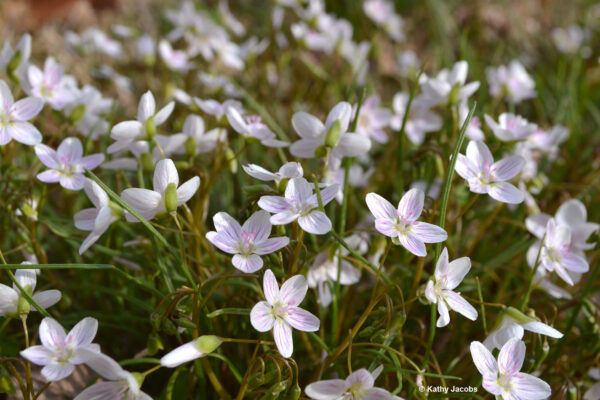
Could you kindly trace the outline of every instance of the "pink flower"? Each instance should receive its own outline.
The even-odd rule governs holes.
[[[482,344],[476,341],[472,342],[470,348],[473,361],[475,365],[483,377],[483,381],[482,386],[490,393],[494,395],[501,396],[505,400],[539,400],[548,398],[551,394],[551,388],[547,383],[540,379],[529,374],[519,372],[522,367],[525,356],[526,348],[525,343],[515,337],[506,343],[500,351],[497,362],[489,350]]]
[[[216,231],[207,232],[206,236],[208,240],[221,250],[227,253],[234,254],[232,264],[238,269],[246,273],[251,273],[257,271],[263,267],[263,261],[260,256],[272,253],[288,245],[290,239],[286,237],[279,237],[269,238],[272,226],[269,220],[270,216],[268,212],[264,211],[258,211],[251,216],[242,226],[228,214],[224,212],[217,213],[213,218]]]
[[[332,227],[331,222],[325,213],[318,210],[319,205],[317,195],[313,193],[313,185],[309,184],[303,177],[291,179],[287,184],[285,192],[285,197],[277,196],[262,196],[259,201],[258,204],[262,209],[276,214],[270,217],[270,222],[274,225],[284,225],[296,220],[302,229],[308,233],[319,234],[324,234],[330,231]],[[335,184],[321,190],[321,197],[324,206],[328,203],[336,196],[339,186]]]
[[[383,400],[387,399],[392,400],[400,400],[401,398],[393,395],[384,389],[374,387],[375,381],[383,369],[381,365],[371,373],[367,369],[363,368],[355,371],[345,379],[332,379],[315,382],[308,385],[305,390],[306,395],[311,399],[320,400],[335,400],[339,399],[350,400],[374,400],[376,399]]]
[[[434,243],[441,242],[447,239],[447,234],[445,230],[435,225],[415,220],[421,215],[424,202],[424,193],[419,189],[410,189],[402,198],[396,210],[391,203],[376,193],[369,193],[366,197],[367,206],[371,212],[375,217],[375,226],[378,231],[387,236],[391,237],[395,244],[400,244],[412,253],[420,257],[426,256],[426,252],[425,243]]]
[[[496,163],[488,147],[482,141],[470,141],[467,148],[466,155],[459,154],[457,159],[455,169],[459,175],[468,181],[471,191],[475,193],[489,194],[494,199],[501,202],[513,204],[523,203],[524,195],[517,187],[507,182],[514,177],[522,170],[525,165],[525,160],[522,156],[515,155],[504,158]]]
[[[35,117],[42,109],[44,104],[42,100],[34,97],[27,97],[16,102],[14,100],[10,90],[4,81],[0,80],[0,146],[5,145],[13,139],[21,143],[28,145],[35,145],[41,142],[42,136],[38,129],[33,125],[27,121]]]
[[[64,76],[64,68],[52,57],[48,57],[45,62],[43,71],[34,65],[30,65],[27,71],[28,81],[26,87],[28,93],[48,103],[54,110],[61,110],[69,103],[75,100],[78,95],[78,90],[76,86],[76,82],[72,77]]]
[[[84,178],[85,169],[92,170],[104,161],[104,155],[99,153],[83,157],[83,149],[80,139],[71,137],[64,139],[56,151],[42,143],[35,146],[35,150],[36,154],[42,163],[50,169],[38,174],[37,178],[43,182],[50,183],[59,182],[64,188],[72,190],[79,190],[84,187],[85,177]]]
[[[289,358],[293,352],[292,328],[307,332],[313,332],[318,330],[320,326],[320,320],[311,313],[297,306],[304,298],[308,289],[307,280],[301,275],[296,275],[284,282],[280,289],[273,273],[270,269],[265,272],[263,280],[263,288],[266,301],[261,301],[252,308],[250,316],[252,326],[261,333],[272,329],[276,346],[283,357]]]

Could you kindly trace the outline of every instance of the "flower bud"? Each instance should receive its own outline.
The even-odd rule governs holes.
[[[328,147],[332,148],[335,147],[338,142],[341,135],[341,121],[338,119],[331,125],[326,134],[325,143]]]
[[[461,85],[460,83],[456,83],[452,88],[448,98],[449,105],[457,105],[460,99],[460,93]]]
[[[196,142],[195,138],[190,136],[186,141],[185,144],[185,151],[186,155],[190,157],[195,155],[196,153]]]
[[[157,132],[156,126],[155,124],[154,117],[152,116],[146,120],[145,124],[145,128],[147,135],[151,138],[155,136]]]
[[[178,326],[185,328],[195,329],[196,327],[196,325],[191,321],[187,318],[181,317],[183,318],[179,318],[175,321]]]
[[[85,114],[86,109],[86,105],[82,103],[82,104],[77,105],[71,112],[69,116],[70,122],[74,123],[78,122]]]
[[[297,382],[296,382],[294,386],[292,387],[288,393],[287,399],[292,400],[297,400],[299,399],[301,394],[301,390]]]
[[[149,355],[153,355],[164,348],[162,342],[157,334],[154,333],[149,336],[146,347]]]
[[[177,208],[177,189],[175,183],[171,182],[172,183],[169,183],[165,191],[164,200],[166,211],[170,213],[175,212]]]
[[[528,316],[524,314],[520,311],[517,309],[513,307],[508,307],[505,312],[508,316],[514,319],[517,323],[522,324],[536,321],[536,319]]]
[[[149,172],[154,170],[154,162],[150,153],[143,153],[140,157],[139,162],[141,163],[143,170]]]
[[[21,207],[20,209],[23,214],[24,215],[30,219],[34,221],[38,221],[38,215],[37,210],[34,209],[30,204],[26,203],[24,203]]]
[[[17,311],[19,315],[23,316],[29,314],[31,307],[30,303],[22,296],[20,296],[18,300],[17,307]]]
[[[321,145],[315,149],[315,157],[318,158],[323,158],[327,156],[327,152],[328,152],[327,146],[323,145]]]
[[[197,338],[195,344],[197,349],[203,353],[210,353],[217,349],[221,345],[222,341],[221,338],[214,335],[204,335]]]

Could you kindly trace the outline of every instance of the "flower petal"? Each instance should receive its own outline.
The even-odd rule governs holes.
[[[61,180],[62,174],[58,171],[53,169],[49,169],[40,173],[35,176],[41,181],[47,183],[55,183],[60,181]]]
[[[324,380],[312,383],[305,387],[305,392],[306,396],[313,399],[320,400],[336,400],[343,396],[346,391],[346,384],[344,380],[340,379],[333,379],[329,380]]]
[[[458,154],[455,167],[455,170],[462,178],[467,180],[476,176],[479,172],[477,168],[468,158],[461,154]]]
[[[478,313],[476,309],[469,303],[457,293],[446,289],[443,293],[444,298],[450,308],[455,311],[461,314],[467,318],[474,321],[478,318]]]
[[[371,373],[365,368],[360,369],[355,371],[346,378],[345,382],[347,387],[352,387],[352,386],[364,388],[366,389],[374,387],[374,379]]]
[[[37,365],[46,365],[52,362],[52,358],[54,354],[51,350],[41,345],[32,346],[20,352],[21,356],[31,362]]]
[[[513,185],[507,182],[494,182],[489,188],[488,194],[494,199],[501,202],[512,204],[517,204],[523,202],[525,197],[522,191]]]
[[[436,225],[431,224],[423,222],[417,221],[412,224],[411,228],[411,233],[417,238],[421,241],[425,243],[436,243],[444,241],[448,238],[447,232],[443,229]]]
[[[265,297],[268,303],[272,304],[280,299],[280,293],[279,286],[275,277],[275,276],[269,268],[265,273],[263,277],[263,289]]]
[[[168,368],[173,368],[192,360],[197,359],[205,355],[205,353],[201,352],[198,348],[196,344],[196,340],[187,343],[180,346],[163,356],[160,360],[161,365]]]
[[[68,363],[64,364],[49,364],[43,367],[41,373],[49,382],[58,381],[67,377],[72,373],[74,369],[74,365]]]
[[[98,321],[94,318],[86,317],[74,326],[69,333],[66,338],[67,343],[77,346],[82,346],[91,344],[96,335],[98,326]]]
[[[219,232],[211,231],[206,234],[206,238],[214,245],[224,252],[232,254],[238,254],[239,250],[237,241],[233,241],[230,237],[223,233]]]
[[[289,203],[294,204],[304,204],[309,200],[313,193],[313,186],[303,177],[291,179],[287,184],[285,192],[285,198]]]
[[[297,307],[288,307],[284,318],[286,322],[290,324],[294,328],[301,331],[310,332],[314,332],[319,330],[320,324],[320,320],[316,316],[309,312],[301,308]]]
[[[288,358],[292,355],[293,351],[293,346],[292,329],[290,325],[286,322],[281,319],[277,319],[274,323],[273,330],[274,339],[277,347],[280,353],[284,358]]]
[[[417,188],[413,188],[408,191],[401,199],[398,207],[398,214],[403,218],[410,221],[414,221],[421,215],[423,207],[424,201],[424,192]]]
[[[66,334],[62,326],[55,320],[51,318],[47,317],[42,320],[39,327],[39,336],[40,340],[45,347],[50,348],[64,348],[65,344]]]
[[[174,162],[170,159],[162,159],[156,164],[153,179],[153,183],[154,191],[161,193],[164,193],[167,187],[170,183],[174,183],[176,187],[179,185],[179,176],[176,168]]]
[[[325,127],[321,121],[317,118],[309,113],[303,112],[296,112],[292,117],[292,125],[294,129],[300,137],[305,138],[314,138],[324,133]]]
[[[426,248],[424,242],[414,235],[408,233],[404,234],[398,235],[398,238],[402,246],[412,253],[420,257],[426,257]]]
[[[275,322],[275,318],[273,316],[271,312],[272,310],[270,304],[265,301],[260,301],[253,307],[250,313],[250,320],[252,325],[256,330],[260,332],[264,332],[268,331],[272,329]]]
[[[162,124],[166,121],[173,111],[175,106],[175,102],[171,101],[160,110],[154,115],[154,120],[155,126],[158,126]]]
[[[475,341],[471,342],[470,349],[471,355],[474,363],[479,372],[484,376],[496,376],[498,372],[498,368],[496,360],[491,353],[481,342]]]
[[[325,125],[327,129],[333,125],[335,121],[340,120],[341,126],[341,132],[343,133],[347,131],[349,126],[351,115],[352,117],[352,106],[347,102],[340,102],[332,109],[328,115],[326,120]]]
[[[393,220],[397,217],[396,210],[391,203],[381,196],[375,193],[369,193],[366,197],[366,202],[369,209],[374,216],[379,219],[388,219]]]
[[[198,189],[200,185],[200,179],[197,175],[187,181],[177,188],[176,192],[177,196],[177,205],[180,206],[184,204],[191,199],[191,197],[195,194]]]
[[[5,127],[8,134],[15,140],[26,145],[35,145],[41,143],[42,139],[42,135],[36,127],[30,123],[26,122],[14,122]]]
[[[72,137],[68,137],[62,141],[57,150],[57,154],[59,159],[62,163],[69,164],[77,162],[82,158],[83,152],[83,147],[81,141],[77,138]]]
[[[141,97],[138,106],[138,110],[137,121],[144,123],[147,119],[155,114],[156,105],[154,97],[151,91],[146,91]]]
[[[550,337],[559,339],[563,337],[562,333],[550,326],[541,322],[537,321],[533,321],[521,325],[526,330],[540,334],[542,334]]]
[[[35,293],[32,297],[39,305],[41,307],[45,309],[55,304],[60,300],[62,296],[60,290],[45,290],[47,291],[42,291]],[[33,309],[38,310],[34,307]]]
[[[498,364],[500,372],[512,375],[520,371],[525,357],[526,347],[523,341],[517,338],[511,338],[502,348],[498,356]]]
[[[289,243],[289,238],[285,237],[275,237],[266,240],[262,242],[256,243],[254,252],[259,255],[263,255],[272,253],[288,245]]]
[[[281,213],[290,209],[291,207],[289,203],[285,198],[278,196],[262,196],[258,202],[258,206],[264,210],[273,213]]]
[[[105,158],[104,154],[93,154],[82,158],[80,162],[80,165],[87,169],[92,170],[102,163],[103,162]]]
[[[364,154],[368,152],[372,145],[370,139],[366,137],[356,133],[346,133],[341,135],[339,141],[331,154],[342,157],[356,157]]]
[[[329,232],[332,228],[332,224],[329,218],[323,212],[319,211],[312,211],[310,214],[301,216],[298,219],[298,223],[303,230],[309,233],[316,234],[325,234]]]
[[[302,275],[295,275],[283,283],[279,292],[279,296],[284,305],[291,306],[296,306],[300,304],[304,298],[308,289],[308,284],[306,278]]]
[[[242,227],[242,231],[244,231],[252,242],[260,242],[266,240],[270,234],[272,226],[269,220],[271,215],[265,211],[258,211],[251,215],[251,217],[246,220]]]
[[[239,254],[235,254],[232,259],[232,263],[234,267],[243,272],[248,273],[252,273],[257,271],[261,269],[263,265],[263,261],[261,257],[255,254],[253,254],[246,256]]]
[[[540,379],[529,374],[523,373],[517,373],[512,377],[510,381],[516,396],[521,399],[540,400],[549,398],[551,395],[551,388],[547,383]]]
[[[524,167],[526,162],[524,158],[518,155],[514,155],[502,159],[491,166],[490,171],[493,178],[500,181],[506,181],[511,179],[517,175]]]
[[[143,212],[143,213],[155,211],[158,207],[162,200],[161,194],[148,189],[136,188],[130,188],[124,190],[121,194],[121,198],[134,209],[139,212]]]

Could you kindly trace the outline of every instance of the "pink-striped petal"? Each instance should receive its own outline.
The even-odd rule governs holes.
[[[289,181],[286,187],[285,193],[285,197],[288,202],[292,204],[303,204],[307,202],[310,198],[312,194],[313,190],[313,186],[307,180],[303,178],[294,178]]]
[[[498,201],[511,204],[517,204],[523,202],[525,197],[522,191],[513,185],[507,182],[494,182],[489,188],[488,193],[492,198]]]
[[[345,393],[346,389],[346,385],[344,380],[340,379],[333,379],[329,380],[324,380],[312,383],[305,387],[305,395],[312,399],[319,400],[336,400],[340,398]]]
[[[15,120],[22,121],[26,121],[31,119],[35,117],[43,109],[44,103],[41,99],[34,97],[27,97],[20,100],[13,104],[13,105],[10,109],[10,113]]]
[[[102,163],[103,162],[105,158],[104,154],[98,154],[93,154],[82,158],[80,162],[80,165],[87,169],[92,170]]]
[[[211,231],[206,234],[206,238],[214,245],[221,250],[227,253],[233,254],[237,254],[239,251],[238,247],[238,242],[233,240],[228,236],[222,233],[214,232],[216,231]]]
[[[164,159],[159,161],[156,165],[153,178],[153,184],[154,190],[160,193],[164,193],[167,187],[170,183],[174,183],[176,187],[179,185],[179,176],[176,168],[174,162],[170,159]]]
[[[288,358],[292,355],[293,351],[293,344],[292,331],[291,327],[288,323],[281,319],[277,319],[274,324],[273,329],[273,333],[275,342],[278,349],[280,353],[284,358]]]
[[[364,368],[355,371],[351,374],[345,380],[347,387],[359,387],[365,389],[371,389],[374,385],[374,379],[372,375],[369,371]]]
[[[551,388],[547,383],[540,379],[531,375],[524,373],[517,373],[512,377],[510,381],[512,389],[518,398],[522,399],[539,400],[546,399],[551,396]]]
[[[325,234],[329,232],[332,228],[332,224],[330,220],[323,212],[319,211],[312,211],[310,214],[301,216],[298,219],[298,223],[303,230],[309,233],[316,234]]]
[[[413,188],[408,191],[401,199],[398,207],[398,213],[402,218],[410,221],[414,221],[421,215],[423,207],[424,201],[424,192],[417,188]]]
[[[455,170],[462,178],[467,180],[476,176],[479,172],[477,168],[468,158],[461,154],[459,154],[456,161]]]
[[[281,213],[290,209],[291,205],[289,203],[285,198],[278,196],[262,196],[258,202],[258,206],[264,210],[273,213]]]
[[[83,319],[73,327],[67,336],[66,340],[69,344],[77,346],[83,346],[91,344],[96,335],[98,326],[98,322],[95,318],[87,317]]]
[[[20,352],[21,356],[31,362],[37,365],[46,365],[51,363],[54,353],[49,349],[43,346],[39,345],[37,346],[32,346]]]
[[[520,371],[525,357],[526,347],[523,341],[517,338],[511,338],[502,348],[498,356],[498,365],[501,372],[512,375]]]
[[[246,220],[242,227],[242,231],[246,233],[252,242],[260,242],[266,240],[270,234],[272,226],[270,222],[270,214],[265,211],[258,211],[253,214],[248,220]]]
[[[263,255],[272,253],[288,245],[289,243],[289,238],[285,237],[274,237],[276,238],[271,238],[259,243],[255,243],[255,253],[259,255]]]
[[[40,173],[36,176],[40,181],[48,183],[55,183],[60,181],[62,175],[59,171],[51,169],[47,170]]]
[[[72,137],[68,137],[62,141],[57,149],[57,153],[58,157],[62,163],[69,164],[77,162],[82,158],[83,153],[83,149],[81,141],[77,138]]]
[[[485,377],[488,376],[497,376],[498,370],[498,366],[496,360],[493,356],[491,352],[481,343],[477,341],[471,342],[470,349],[471,355],[474,363],[479,372]]]
[[[85,181],[85,177],[81,174],[74,174],[72,175],[62,175],[60,179],[60,185],[67,189],[72,190],[81,190],[84,186]]]
[[[296,306],[300,304],[304,298],[308,289],[308,284],[306,278],[302,275],[296,275],[285,281],[282,286],[279,293],[280,299],[284,305],[291,306]]]
[[[265,297],[268,303],[272,304],[280,299],[280,293],[279,286],[275,277],[275,276],[269,268],[265,273],[263,277],[263,289]]]
[[[386,219],[376,219],[375,222],[375,228],[381,233],[389,237],[395,237],[399,234],[397,230],[396,229],[397,225],[392,220]]]
[[[505,158],[493,164],[490,169],[491,174],[494,179],[501,181],[506,181],[511,179],[517,175],[524,167],[526,162],[524,158],[518,155],[514,155]]]
[[[284,318],[286,322],[290,324],[294,328],[301,331],[309,332],[313,332],[318,330],[320,326],[320,320],[316,316],[309,312],[301,308],[297,307],[287,307],[287,312]]]
[[[270,304],[264,301],[259,301],[252,309],[250,315],[250,320],[252,325],[257,331],[262,332],[270,331],[273,327],[275,320],[271,312],[272,310]]]
[[[486,171],[490,168],[493,163],[493,157],[488,147],[483,142],[479,141],[470,141],[467,147],[466,154],[468,159],[477,167],[479,171]]]
[[[67,363],[65,364],[51,364],[47,365],[41,370],[41,374],[47,379],[45,380],[52,382],[61,380],[69,376],[73,371],[75,367],[71,364]]]
[[[16,141],[26,145],[35,145],[41,143],[42,139],[42,135],[36,127],[30,123],[26,122],[13,122],[5,127],[8,135],[12,137]]]
[[[448,236],[446,231],[438,226],[432,224],[416,221],[412,225],[411,233],[417,238],[421,241],[425,243],[436,243],[441,242],[446,240]]]
[[[61,348],[65,347],[66,334],[62,326],[55,320],[47,317],[42,320],[39,327],[39,336],[40,340],[45,347],[50,348]]]
[[[444,298],[450,308],[455,311],[461,314],[467,318],[474,321],[478,318],[478,313],[476,309],[457,293],[446,289],[443,293]]]
[[[424,242],[414,235],[408,233],[406,234],[402,234],[398,236],[398,238],[402,246],[412,253],[420,257],[426,257],[426,248]]]
[[[235,219],[225,212],[219,212],[213,216],[213,221],[216,229],[218,233],[223,235],[227,237],[232,243],[236,243],[242,239],[242,229],[239,223]]]
[[[261,257],[255,254],[253,254],[246,256],[239,254],[235,254],[232,259],[232,263],[234,267],[241,271],[245,273],[252,273],[257,271],[261,269],[263,265],[263,261]]]
[[[366,202],[369,209],[374,216],[378,219],[388,219],[393,220],[397,217],[396,210],[391,203],[381,196],[375,193],[369,193],[366,197]]]
[[[271,216],[270,219],[271,224],[276,225],[284,225],[290,223],[295,220],[299,217],[299,214],[289,211],[284,211]]]

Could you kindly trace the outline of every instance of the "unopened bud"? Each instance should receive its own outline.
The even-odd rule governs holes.
[[[151,138],[155,136],[157,132],[156,126],[155,124],[154,117],[152,116],[146,120],[145,124],[145,128],[147,135]]]
[[[176,183],[170,182],[172,183],[169,183],[165,191],[165,201],[164,199],[166,211],[170,213],[175,212],[177,208],[177,188],[175,184]]]
[[[149,355],[153,355],[164,348],[162,342],[157,334],[151,334],[148,339],[147,344],[147,350]]]
[[[29,314],[30,310],[31,310],[31,306],[27,299],[26,299],[22,296],[20,296],[18,300],[17,306],[17,310],[18,314],[22,316],[25,315]]]
[[[517,309],[513,307],[508,307],[505,312],[508,316],[514,319],[517,323],[522,324],[536,321],[536,319],[528,316],[524,314],[520,311]]]
[[[321,145],[315,149],[315,157],[318,158],[323,158],[327,156],[327,152],[328,152],[327,146],[323,145]]]
[[[86,109],[86,105],[82,103],[82,104],[77,105],[72,111],[69,116],[70,121],[74,123],[75,123],[81,119],[85,114]]]
[[[331,148],[335,147],[337,144],[341,135],[341,121],[338,119],[331,125],[326,134],[325,143],[325,144]]]
[[[196,348],[203,353],[210,353],[217,349],[221,345],[222,341],[220,337],[213,335],[204,335],[199,337],[196,341]]]

